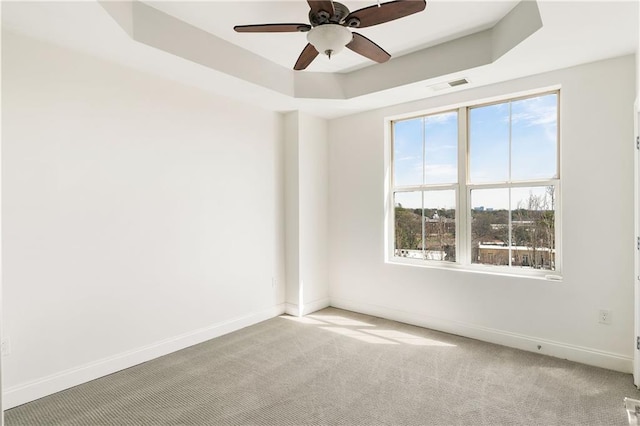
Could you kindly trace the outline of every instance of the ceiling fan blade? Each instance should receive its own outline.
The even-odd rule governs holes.
[[[239,25],[234,27],[234,31],[242,33],[254,33],[277,32],[303,32],[311,30],[311,26],[307,24],[295,23],[283,23],[279,24],[275,24],[267,24],[245,25]]]
[[[317,13],[321,11],[325,11],[330,14],[328,16],[333,16],[335,12],[334,8],[333,1],[329,0],[323,1],[319,1],[307,0],[312,12]]]
[[[301,53],[294,67],[294,70],[302,70],[306,69],[309,64],[317,57],[319,53],[314,46],[308,43]]]
[[[380,63],[386,62],[390,59],[391,55],[371,40],[360,34],[353,32],[353,38],[351,42],[346,45],[346,47],[357,53],[374,61]]]
[[[426,0],[397,0],[383,3],[379,6],[375,5],[357,10],[349,14],[345,19],[348,25],[359,28],[369,27],[375,25],[387,22],[413,14],[424,10],[426,6]]]

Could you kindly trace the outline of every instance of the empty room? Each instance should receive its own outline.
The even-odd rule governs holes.
[[[640,53],[640,2],[567,0],[109,1],[1,1],[1,410],[5,425],[637,425],[640,411]]]

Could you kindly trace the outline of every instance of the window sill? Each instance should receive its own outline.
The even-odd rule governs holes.
[[[419,267],[422,268],[455,271],[470,273],[519,278],[532,279],[545,281],[562,282],[564,277],[558,271],[524,270],[510,270],[506,267],[482,265],[463,265],[456,263],[450,263],[435,261],[414,260],[405,258],[394,257],[384,262],[391,265]]]

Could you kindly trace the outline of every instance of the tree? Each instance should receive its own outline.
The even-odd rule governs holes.
[[[527,246],[531,255],[530,263],[532,267],[537,268],[545,267],[544,256],[542,249],[546,249],[548,252],[547,258],[549,263],[548,267],[552,268],[554,263],[553,254],[555,247],[555,222],[554,205],[555,201],[554,186],[545,187],[545,193],[540,195],[535,195],[530,191],[528,198],[523,201],[518,201],[518,207],[514,212],[513,218],[515,222],[512,231],[512,241],[517,245]]]
[[[403,208],[401,204],[398,204],[395,209],[395,245],[396,249],[418,249],[421,244],[422,236],[422,232],[421,215],[417,214],[412,210]]]

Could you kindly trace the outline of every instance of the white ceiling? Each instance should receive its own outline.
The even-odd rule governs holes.
[[[495,62],[486,66],[422,81],[350,99],[326,100],[293,98],[132,40],[97,2],[2,2],[2,23],[3,29],[60,45],[163,77],[275,110],[299,109],[328,118],[441,94],[427,89],[428,85],[461,77],[469,78],[473,87],[635,52],[639,45],[638,1],[569,1],[539,0],[538,4],[543,27]],[[275,1],[259,1],[145,2],[147,4],[227,41],[264,57],[287,69],[292,67],[306,41],[303,33],[279,34],[238,34],[231,29],[238,24],[281,22],[307,22],[308,6],[304,0]],[[357,31],[377,42],[396,58],[406,54],[491,27],[516,5],[516,1],[480,1],[431,0],[424,12],[392,22]],[[318,72],[348,72],[358,68],[379,66],[346,50],[330,60],[319,56],[307,70]],[[374,4],[376,0],[366,2],[344,0],[351,11]],[[462,87],[448,90],[466,90]]]
[[[144,1],[149,5],[287,68],[292,68],[307,41],[305,33],[263,33],[259,34],[235,33],[233,25],[271,23],[308,23],[309,6],[305,0],[287,1],[243,1],[232,3],[210,2],[188,2]],[[492,27],[517,4],[519,0],[497,1],[457,1],[452,8],[452,2],[429,1],[424,12],[376,26],[355,30],[378,44],[393,56],[401,55]],[[371,61],[349,50],[345,50],[331,59],[319,57],[308,67],[306,71],[325,72],[344,72],[371,65]],[[342,0],[343,4],[353,11],[376,4],[376,0],[362,1]]]

